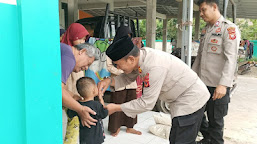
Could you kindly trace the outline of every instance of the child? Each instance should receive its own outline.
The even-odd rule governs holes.
[[[84,106],[88,106],[89,107],[96,112],[96,115],[91,115],[91,117],[97,120],[97,122],[95,126],[91,126],[91,128],[85,127],[87,126],[82,126],[81,121],[80,124],[80,130],[79,132],[80,144],[100,144],[104,142],[105,135],[102,121],[108,114],[108,110],[104,108],[104,102],[102,97],[99,97],[100,104],[98,101],[94,101],[94,97],[98,95],[98,90],[96,85],[93,79],[88,77],[82,77],[77,81],[76,85],[78,92],[84,99],[85,100],[80,100],[79,103]],[[68,109],[67,113],[70,118],[71,118],[78,115],[75,111],[69,110]]]

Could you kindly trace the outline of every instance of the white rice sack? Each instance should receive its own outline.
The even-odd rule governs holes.
[[[161,112],[157,115],[155,115],[153,116],[156,123],[157,124],[161,124],[169,126],[171,126],[171,119],[170,114],[166,114]]]
[[[165,139],[169,139],[170,131],[171,127],[169,126],[164,125],[160,124],[158,124],[151,126],[149,129],[149,131],[155,135]]]

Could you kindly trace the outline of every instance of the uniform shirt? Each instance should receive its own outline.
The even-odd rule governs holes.
[[[210,96],[209,92],[203,82],[198,78],[197,74],[186,65],[186,64],[176,57],[170,54],[157,50],[150,48],[141,48],[140,51],[139,66],[138,70],[134,71],[129,74],[122,74],[114,78],[115,80],[115,87],[118,88],[123,86],[136,80],[138,74],[143,80],[144,84],[143,93],[142,97],[123,104],[121,104],[121,109],[126,115],[130,117],[135,118],[137,114],[147,111],[151,110],[155,105],[158,98],[169,103],[170,105],[171,118],[179,116],[187,115],[197,111],[205,105]]]
[[[120,69],[118,69],[115,67],[114,66],[111,59],[107,56],[106,59],[107,57],[106,61],[107,60],[106,62],[107,66],[107,70],[111,73],[111,77],[113,77],[121,74],[124,72]],[[125,89],[135,89],[137,88],[137,84],[136,81],[133,82],[123,87],[115,88],[114,86],[114,91],[121,91]]]
[[[232,87],[234,76],[236,69],[237,61],[237,57],[240,39],[240,34],[238,29],[236,25],[229,21],[225,19],[222,15],[213,26],[208,25],[202,30],[200,44],[198,54],[192,67],[192,68],[198,75],[203,82],[208,86],[212,87],[216,87],[219,85],[223,85],[228,87]]]
[[[62,81],[65,85],[66,83],[66,82],[72,72],[74,68],[76,63],[75,58],[72,52],[72,48],[69,45],[62,43],[60,44],[61,50],[61,60],[62,76]]]

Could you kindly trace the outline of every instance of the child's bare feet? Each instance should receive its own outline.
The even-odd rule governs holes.
[[[112,136],[116,137],[120,131],[120,127],[116,132],[111,134]]]
[[[140,135],[143,134],[141,132],[136,130],[132,128],[127,128],[126,132],[129,133]]]

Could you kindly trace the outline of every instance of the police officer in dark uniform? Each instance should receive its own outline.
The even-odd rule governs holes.
[[[200,130],[204,137],[204,139],[197,143],[203,144],[205,143],[208,144],[224,144],[223,135],[224,121],[223,117],[227,115],[228,109],[228,104],[230,101],[230,89],[232,86],[236,69],[237,61],[237,51],[239,46],[240,38],[240,34],[237,26],[228,20],[225,19],[220,13],[218,5],[218,0],[198,0],[200,15],[207,24],[205,28],[202,30],[200,44],[197,56],[192,68],[206,85],[211,95],[210,99],[207,103],[206,107],[208,122],[204,116]]]

